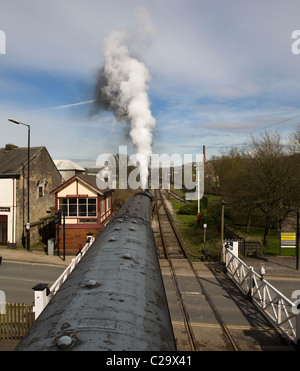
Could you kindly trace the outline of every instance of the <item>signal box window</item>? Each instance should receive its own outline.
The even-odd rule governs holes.
[[[97,199],[95,198],[61,198],[63,199],[59,199],[59,208],[63,210],[65,214],[66,217],[97,217]]]

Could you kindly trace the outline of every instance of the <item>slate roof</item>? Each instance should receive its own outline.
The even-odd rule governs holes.
[[[63,183],[50,192],[52,194],[54,194],[58,192],[62,189],[64,188],[71,183],[76,179],[80,180],[87,185],[93,188],[97,193],[102,194],[102,195],[106,193],[113,192],[114,190],[107,189],[103,190],[99,189],[97,185],[96,177],[95,175],[77,174]]]
[[[5,148],[0,148],[0,175],[20,174],[23,166],[27,166],[28,156],[28,147],[20,147],[9,150],[3,149]],[[30,147],[30,161],[41,151],[44,147]]]
[[[85,171],[85,169],[77,164],[70,160],[54,160],[54,162],[57,168],[61,171],[74,170]]]

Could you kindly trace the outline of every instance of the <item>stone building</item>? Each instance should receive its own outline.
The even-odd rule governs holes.
[[[6,148],[0,150],[0,245],[7,245],[11,247],[17,246],[22,244],[26,247],[26,233],[28,194],[27,190],[28,164],[28,149],[11,146],[6,146]],[[48,235],[43,235],[43,232],[48,230],[47,226],[51,218],[51,209],[54,209],[54,196],[50,194],[51,190],[61,184],[61,176],[47,150],[45,147],[31,147],[30,150],[30,212],[30,244],[32,245],[42,239],[47,239]]]

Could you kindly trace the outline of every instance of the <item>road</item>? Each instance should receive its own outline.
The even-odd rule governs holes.
[[[33,263],[9,262],[4,262],[0,267],[0,289],[6,293],[6,302],[23,302],[26,304],[32,304],[34,296],[32,288],[39,283],[48,283],[50,287],[53,282],[58,278],[60,274],[64,271],[65,267],[62,267],[51,265]],[[270,277],[266,277],[266,279],[289,299],[291,300],[291,295],[294,290],[300,290],[300,277],[280,277],[276,278]]]
[[[0,265],[0,290],[4,291],[6,295],[6,302],[18,302],[30,305],[33,303],[34,297],[34,292],[31,288],[40,283],[47,283],[50,287],[64,270],[65,267],[51,265],[31,263],[23,263],[5,262]]]
[[[299,277],[294,277],[296,278],[290,277],[280,277],[276,278],[270,277],[265,279],[290,300],[294,302],[296,298],[292,299],[292,295],[293,291],[298,290],[300,290],[300,281]]]
[[[294,302],[296,300],[292,298],[292,293],[296,290],[300,290],[300,270],[296,270],[296,265],[295,258],[290,256],[270,256],[266,255],[262,258],[244,257],[241,258],[248,267],[252,266],[255,272],[259,273],[260,265],[264,264],[266,272],[264,279],[267,281],[284,295],[290,300]]]

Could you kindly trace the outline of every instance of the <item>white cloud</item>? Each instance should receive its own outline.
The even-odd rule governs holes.
[[[103,43],[111,30],[130,30],[135,26],[134,12],[135,6],[143,6],[149,11],[151,22],[140,9],[140,24],[146,25],[152,42],[135,51],[148,67],[152,76],[150,83],[150,93],[153,98],[152,110],[157,114],[157,135],[163,143],[169,139],[175,143],[175,137],[164,138],[164,133],[173,128],[178,135],[199,130],[195,134],[199,140],[207,141],[211,133],[211,142],[218,140],[216,134],[221,131],[221,138],[227,133],[238,133],[256,127],[255,118],[263,118],[293,116],[300,108],[298,100],[300,75],[300,56],[291,54],[292,32],[300,28],[299,21],[300,3],[292,0],[258,1],[222,0],[139,0],[66,0],[62,1],[30,0],[1,1],[0,29],[6,32],[7,55],[0,55],[1,126],[6,127],[6,121],[13,111],[23,119],[32,122],[37,131],[41,115],[25,112],[27,108],[21,108],[20,91],[26,92],[26,96],[37,96],[39,91],[46,92],[49,87],[19,79],[13,74],[18,71],[35,73],[38,69],[56,78],[69,76],[71,83],[81,79],[91,85],[97,70],[103,63]],[[98,118],[90,119],[68,115],[75,107],[69,107],[59,112],[44,111],[41,127],[44,133],[32,134],[37,143],[45,141],[55,149],[53,131],[62,128],[63,133],[57,140],[57,147],[76,152],[79,143],[94,143],[98,140],[103,148],[106,144],[103,135],[119,135],[122,129],[103,118],[101,122],[113,127],[101,132],[97,140]],[[51,99],[41,106],[68,105],[93,98],[87,95],[82,100],[78,91],[67,90],[70,96],[56,99],[56,91],[53,87]],[[11,128],[5,129],[1,145],[21,131]],[[90,124],[89,131],[83,136],[82,127]]]
[[[72,107],[68,110],[22,111],[18,110],[15,106],[0,105],[1,140],[0,147],[8,143],[12,143],[22,147],[27,147],[27,131],[26,127],[12,124],[8,121],[8,117],[23,122],[31,126],[31,146],[45,146],[53,158],[76,158],[80,157],[95,160],[99,154],[107,152],[112,153],[116,153],[120,142],[127,143],[123,133],[124,128],[122,124],[114,125],[114,119],[111,114],[106,115],[90,117],[85,114],[78,115],[72,113]]]

